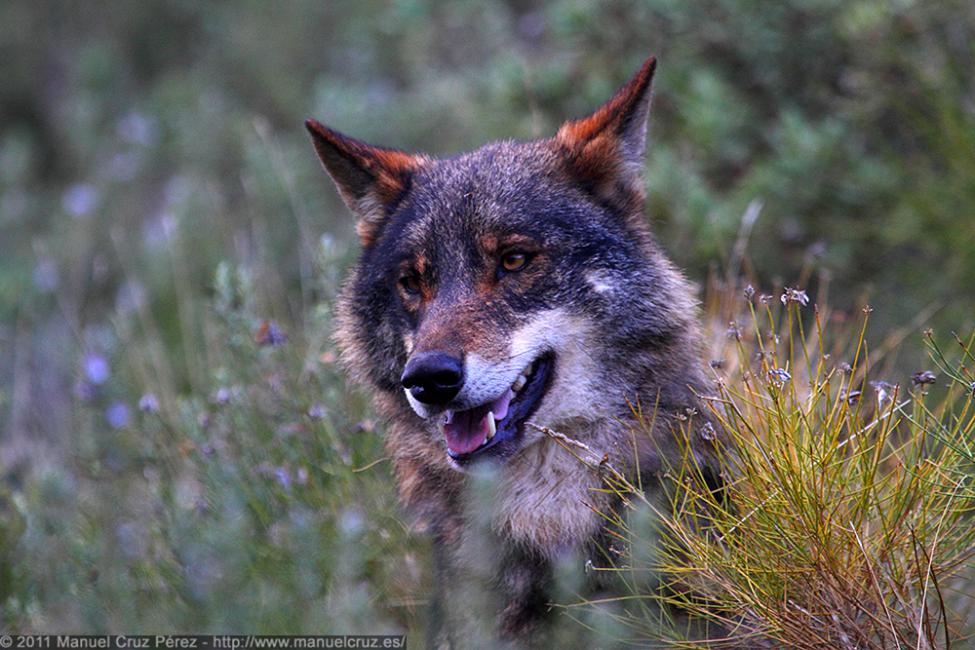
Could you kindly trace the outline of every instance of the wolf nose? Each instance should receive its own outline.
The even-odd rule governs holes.
[[[416,400],[426,404],[445,404],[455,397],[460,390],[464,380],[464,368],[461,360],[441,352],[424,352],[416,355],[408,361],[401,379],[402,384]]]

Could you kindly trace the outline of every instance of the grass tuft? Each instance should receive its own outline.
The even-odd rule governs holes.
[[[717,439],[725,489],[716,493],[690,453],[664,471],[664,504],[613,470],[605,471],[606,483],[622,497],[625,511],[610,517],[630,551],[611,567],[631,588],[631,597],[622,601],[617,623],[633,638],[669,639],[680,648],[753,647],[903,649],[964,647],[975,633],[975,596],[973,592],[975,541],[975,448],[971,440],[975,422],[975,393],[972,386],[973,342],[953,335],[956,354],[948,355],[930,331],[925,337],[935,369],[916,372],[913,382],[894,383],[872,374],[866,332],[871,310],[864,307],[858,327],[830,335],[821,311],[807,304],[806,293],[787,288],[780,296],[757,296],[751,287],[745,293],[743,315],[730,326],[723,355],[713,362],[716,393],[702,396],[725,433]],[[714,430],[695,426],[693,413],[687,415],[678,434],[687,450],[691,435],[715,436]],[[650,532],[636,524],[650,510],[660,519]],[[662,576],[651,584],[633,578],[642,575]],[[579,457],[597,467],[598,459]]]

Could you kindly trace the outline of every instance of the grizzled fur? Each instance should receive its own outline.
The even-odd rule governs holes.
[[[521,426],[519,441],[486,463],[497,469],[490,481],[487,538],[472,522],[464,492],[473,475],[446,454],[441,417],[421,417],[408,400],[400,380],[410,355],[437,350],[497,367],[528,362],[542,353],[554,353],[554,375],[530,422],[582,442],[626,472],[652,473],[660,469],[660,450],[678,453],[670,427],[672,415],[694,407],[706,417],[694,394],[709,388],[699,356],[700,338],[693,288],[656,245],[642,214],[644,197],[641,171],[654,61],[651,57],[629,83],[592,116],[565,124],[554,138],[530,142],[498,142],[452,158],[436,159],[365,145],[310,120],[307,124],[319,156],[347,203],[358,215],[363,252],[341,295],[338,338],[349,373],[372,391],[377,407],[388,422],[387,447],[395,465],[402,500],[436,539],[448,629],[436,643],[466,648],[448,628],[463,626],[463,614],[452,613],[451,588],[464,582],[488,544],[500,565],[487,579],[494,589],[498,634],[516,644],[530,644],[546,616],[552,563],[567,554],[591,552],[603,531],[596,510],[613,508],[615,498],[598,490],[601,478],[532,426]],[[660,414],[654,432],[638,436],[633,451],[632,403],[655,406]],[[529,252],[529,262],[516,273],[499,273],[499,256],[512,249]],[[701,439],[696,453],[707,466],[711,451]],[[412,291],[403,291],[401,278],[413,277]]]

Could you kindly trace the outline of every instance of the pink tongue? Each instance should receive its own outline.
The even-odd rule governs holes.
[[[467,410],[454,412],[449,422],[444,424],[444,433],[448,449],[455,454],[466,454],[472,452],[486,442],[489,429],[488,414],[493,411],[498,422],[507,415],[509,404],[514,392],[508,390],[494,402]]]
[[[491,405],[487,404],[470,410],[454,412],[451,422],[444,424],[444,433],[448,448],[456,454],[466,454],[476,449],[485,442],[489,430],[488,415],[491,409]]]

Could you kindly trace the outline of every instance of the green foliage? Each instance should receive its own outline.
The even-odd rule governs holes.
[[[327,301],[309,313],[306,334],[257,316],[254,283],[248,270],[223,265],[217,275],[213,308],[203,315],[205,369],[191,395],[180,395],[167,380],[173,374],[137,325],[119,328],[121,355],[110,364],[122,379],[89,386],[76,415],[79,427],[64,465],[38,470],[16,503],[27,523],[16,553],[15,575],[28,587],[7,599],[7,628],[27,630],[150,631],[164,629],[228,631],[379,633],[407,629],[416,616],[415,592],[428,569],[419,539],[406,537],[380,444],[359,397],[349,394],[338,374],[329,338],[331,315]],[[319,260],[326,279],[336,265],[334,245],[325,239]],[[123,384],[143,393],[137,404],[116,398]],[[2,558],[11,557],[13,530],[5,527]],[[107,408],[109,427],[98,424]]]

